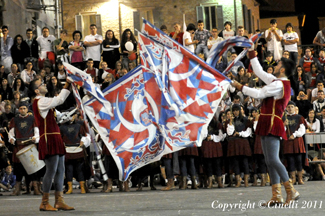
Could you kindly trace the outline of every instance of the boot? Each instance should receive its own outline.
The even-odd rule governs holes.
[[[130,192],[129,186],[128,182],[129,184],[128,180],[127,180],[123,182],[124,187],[123,191],[126,192]]]
[[[104,181],[103,183],[103,187],[101,191],[101,192],[105,192],[106,191],[108,186],[107,182]]]
[[[58,209],[51,206],[48,201],[49,201],[49,193],[43,193],[42,200],[40,207],[40,211],[58,211]]]
[[[191,189],[198,189],[196,182],[196,176],[191,176],[192,186],[191,184]],[[212,181],[211,180],[211,182],[212,182]]]
[[[284,186],[286,191],[287,195],[286,201],[284,205],[287,206],[289,205],[291,201],[297,200],[301,197],[300,196],[299,192],[295,190],[292,184],[292,182],[289,178],[289,181],[283,183]]]
[[[80,181],[79,184],[80,184],[81,194],[85,194],[86,193],[85,186],[85,181]]]
[[[302,171],[298,171],[297,174],[298,172],[298,184],[300,185],[304,185],[303,178],[303,176]]]
[[[264,186],[262,187],[266,186],[266,175],[267,174],[263,173],[261,175],[261,186]]]
[[[163,191],[167,191],[172,190],[174,186],[174,182],[173,177],[172,179],[168,179],[167,186],[161,189]]]
[[[180,189],[183,190],[187,189],[187,176],[182,176],[181,178],[181,182]]]
[[[257,174],[254,174],[254,181],[252,185],[253,186],[257,186]]]
[[[212,176],[209,176],[207,182],[207,187],[205,188],[211,189],[213,186],[213,181]]]
[[[71,181],[69,181],[68,183],[67,181],[68,189],[68,191],[64,194],[72,194],[73,192],[73,185]]]
[[[119,191],[122,192],[123,192],[123,185],[124,185],[122,181],[119,181],[118,183],[119,187]]]
[[[249,181],[248,183],[249,179],[249,174],[244,174],[244,186],[247,187],[249,186]]]
[[[15,189],[11,195],[12,196],[17,196],[21,195],[21,182],[19,182],[17,181],[15,185]]]
[[[34,190],[34,195],[41,195],[42,194],[39,190],[38,186],[38,182],[36,181],[34,181],[32,182]]]
[[[283,199],[281,191],[281,184],[275,184],[273,185],[272,186],[272,198],[266,203],[262,204],[262,206],[273,206],[278,204],[282,204],[284,200]]]
[[[295,185],[296,183],[296,172],[294,171],[292,172],[289,173],[289,174],[292,181],[292,184]]]
[[[236,175],[235,178],[236,176],[236,183],[235,187],[240,187],[241,185],[241,180],[240,175]]]
[[[217,177],[218,188],[224,188],[223,182],[222,181],[222,177],[220,176]]]
[[[234,181],[233,180],[233,176],[231,173],[229,176],[230,181],[227,187],[232,187]]]
[[[110,177],[107,181],[107,187],[105,191],[104,190],[105,193],[112,192],[113,192],[112,189],[112,183],[113,181]]]
[[[67,205],[64,201],[63,196],[63,192],[61,191],[55,191],[55,203],[54,207],[58,209],[58,210],[62,210],[66,211],[71,210],[75,210],[74,207],[71,207]]]

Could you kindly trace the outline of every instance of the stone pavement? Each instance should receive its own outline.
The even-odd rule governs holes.
[[[90,194],[79,194],[81,190],[74,190],[73,194],[64,196],[66,203],[76,208],[76,211],[64,212],[40,212],[39,207],[41,200],[41,196],[28,195],[12,197],[8,193],[4,193],[0,198],[0,215],[30,216],[47,215],[74,215],[78,216],[85,215],[93,216],[114,215],[151,216],[196,215],[200,216],[211,215],[247,215],[251,216],[270,215],[282,216],[283,215],[304,215],[313,216],[324,215],[325,205],[325,181],[310,181],[303,185],[295,186],[302,196],[291,208],[286,209],[260,208],[259,204],[271,197],[271,187],[244,187],[236,188],[187,190],[177,190],[162,192],[159,186],[157,191],[150,191],[146,186],[142,192],[137,192],[133,187],[129,193],[123,192],[119,192],[115,188],[113,193],[100,193],[98,189],[94,189]],[[50,203],[54,205],[54,195],[51,191],[50,199]],[[238,205],[231,208],[229,204]],[[284,187],[282,190],[285,199]]]

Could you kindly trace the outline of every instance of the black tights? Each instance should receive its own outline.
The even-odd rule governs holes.
[[[266,173],[266,166],[265,159],[263,154],[257,154],[259,155],[254,155],[256,162],[257,167],[258,165],[258,172],[257,171],[257,169],[255,169],[255,173],[260,173]]]
[[[217,177],[222,175],[221,163],[222,159],[221,157],[217,158],[203,158],[204,160],[205,171],[207,176],[210,177],[214,174],[214,175],[218,176]]]
[[[232,161],[233,166],[233,170],[235,173],[235,175],[240,175],[240,164],[242,165],[244,174],[249,174],[249,170],[248,157],[243,155],[239,156],[234,156],[230,158],[231,163]]]
[[[302,171],[302,154],[300,153],[296,153],[298,154],[286,154],[287,162],[288,166],[287,167],[288,172],[292,172],[297,170],[298,171]]]

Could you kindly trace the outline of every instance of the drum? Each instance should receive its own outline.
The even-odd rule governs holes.
[[[66,152],[65,159],[67,160],[76,159],[83,158],[84,156],[83,148],[82,147],[74,146],[72,147],[66,147]]]
[[[41,169],[45,166],[45,164],[43,160],[39,160],[39,153],[37,149],[35,144],[31,144],[18,151],[16,155],[19,160],[20,160],[28,175],[30,175],[36,172]]]

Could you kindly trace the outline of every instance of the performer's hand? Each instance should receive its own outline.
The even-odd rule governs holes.
[[[211,135],[208,135],[207,137],[207,141],[210,141],[211,139]]]
[[[9,142],[14,145],[15,140],[14,139],[10,139]]]
[[[36,142],[36,137],[32,137],[32,142],[36,143],[34,142]]]
[[[289,124],[288,119],[286,119],[285,122],[285,126],[288,126]]]
[[[240,133],[236,132],[235,131],[234,136],[239,136],[239,134]]]
[[[296,138],[292,135],[288,138],[291,140],[295,139]]]

